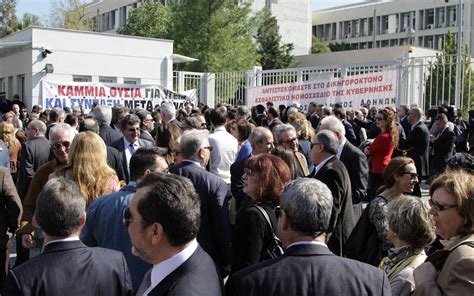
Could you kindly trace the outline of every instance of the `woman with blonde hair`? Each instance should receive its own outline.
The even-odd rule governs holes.
[[[120,189],[118,178],[114,170],[107,165],[107,154],[105,144],[98,134],[87,131],[77,134],[70,146],[68,165],[54,172],[49,178],[63,176],[75,181],[86,200],[88,206],[94,198],[117,191]]]
[[[17,178],[18,166],[20,157],[21,149],[21,144],[19,140],[15,136],[15,128],[13,124],[6,122],[0,123],[0,139],[4,141],[8,149],[10,162],[10,172],[16,184]]]
[[[299,150],[306,158],[309,171],[312,172],[314,167],[313,160],[311,152],[311,139],[315,136],[315,132],[311,125],[310,121],[305,118],[295,118],[292,122],[291,120],[291,125],[295,128],[296,132],[298,138]],[[294,113],[293,115],[289,117],[293,117]]]

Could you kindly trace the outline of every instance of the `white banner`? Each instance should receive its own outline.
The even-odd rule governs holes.
[[[350,110],[358,109],[363,105],[375,106],[381,108],[388,106],[396,106],[397,100],[398,70],[384,70],[386,71],[365,74],[346,76],[346,78],[335,78],[319,79],[310,81],[266,86],[248,87],[247,105],[251,106],[268,102],[272,102],[276,105],[282,104],[289,105],[296,102],[300,103],[303,110],[306,110],[309,103],[313,102],[324,105],[332,105],[335,103],[341,103],[345,109]]]
[[[56,107],[62,108],[79,106],[83,108],[84,112],[89,112],[92,108],[92,104],[103,105],[107,105],[112,107],[121,105],[131,109],[141,108],[152,111],[154,107],[164,101],[168,101],[174,103],[178,109],[183,106],[185,102],[191,102],[195,107],[195,91],[191,90],[185,95],[181,95],[163,87],[155,85],[111,84],[113,83],[87,82],[42,81],[42,104],[44,108],[49,109]]]

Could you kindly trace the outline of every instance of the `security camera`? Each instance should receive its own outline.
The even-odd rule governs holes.
[[[47,49],[43,49],[42,52],[43,59],[44,58],[46,58],[48,54],[52,54],[53,53],[52,51]]]

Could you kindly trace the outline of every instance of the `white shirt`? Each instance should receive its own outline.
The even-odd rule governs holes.
[[[340,145],[339,145],[337,154],[336,155],[336,156],[339,160],[342,153],[342,151],[346,142],[346,138],[345,137]]]
[[[130,144],[132,144],[132,143],[128,141],[125,137],[123,137],[125,152],[127,167],[127,169],[130,176],[130,168],[129,170],[130,161],[132,154],[130,150]],[[138,139],[134,144],[133,142],[134,151],[135,151],[140,147],[138,141]]]
[[[55,240],[49,241],[45,243],[44,243],[42,248],[41,253],[43,253],[45,247],[50,244],[58,242],[76,241],[78,241],[80,240],[79,236],[72,236],[67,238]]]
[[[314,175],[316,175],[319,171],[330,159],[334,157],[334,155],[331,156],[322,161],[316,166],[314,171]]]
[[[314,245],[318,245],[326,247],[328,246],[323,242],[317,241],[311,240],[313,241],[298,241],[293,243],[289,245],[288,245],[286,249],[287,249],[293,246],[298,245],[307,245],[309,244]]]
[[[148,295],[159,283],[180,266],[191,257],[196,250],[198,246],[197,240],[193,239],[190,243],[188,247],[172,257],[165,260],[157,264],[152,267],[151,276],[151,286],[144,292],[144,296]]]
[[[216,128],[213,134],[209,135],[209,142],[213,149],[211,153],[210,162],[210,172],[214,173],[220,177],[229,185],[231,176],[230,171],[230,167],[235,161],[238,151],[239,146],[236,138],[226,131],[225,126],[221,126]]]

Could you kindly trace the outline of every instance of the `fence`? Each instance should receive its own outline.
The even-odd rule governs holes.
[[[397,104],[418,104],[426,109],[443,104],[453,105],[464,110],[474,109],[474,62],[467,57],[461,58],[457,56],[432,56],[424,57],[408,58],[385,62],[354,65],[339,65],[273,70],[262,70],[258,67],[246,72],[208,73],[174,72],[174,88],[179,92],[193,88],[197,89],[198,100],[212,106],[222,102],[234,105],[245,104],[247,100],[247,91],[248,87],[274,85],[289,83],[311,81],[321,78],[340,77],[385,71],[396,69],[398,73]]]

